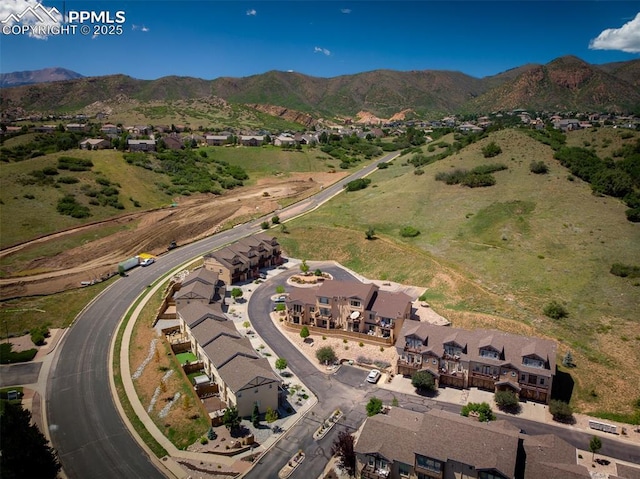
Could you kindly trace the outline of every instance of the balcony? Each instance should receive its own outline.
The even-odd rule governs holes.
[[[486,379],[499,380],[499,375],[489,374],[477,371],[470,371],[470,376],[472,377],[476,377]]]
[[[363,479],[385,479],[389,477],[390,473],[390,469],[377,469],[369,465],[365,465],[361,472],[360,477]]]
[[[519,383],[519,385],[521,389],[540,393],[545,393],[546,395],[549,391],[549,388],[545,386],[540,386],[531,384],[523,383]]]

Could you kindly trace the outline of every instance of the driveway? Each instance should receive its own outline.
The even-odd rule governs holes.
[[[0,366],[0,387],[6,387],[16,385],[23,385],[36,383],[38,380],[40,370],[42,366],[41,362],[31,362],[27,363],[22,363]]]

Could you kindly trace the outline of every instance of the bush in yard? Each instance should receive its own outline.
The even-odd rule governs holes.
[[[252,413],[251,419],[253,426],[257,428],[259,425],[259,415],[260,415],[259,411],[259,407],[257,402],[255,402],[254,405]]]
[[[371,417],[376,415],[380,413],[382,410],[383,405],[382,400],[376,397],[372,397],[369,401],[366,406],[367,416]]]
[[[271,218],[271,220],[272,224],[276,225],[280,223],[280,219],[279,216],[276,215]]]
[[[495,393],[494,399],[499,409],[503,411],[510,412],[515,412],[519,407],[519,402],[518,398],[514,392],[507,390],[503,390]]]
[[[261,226],[261,228],[265,230],[268,229],[269,229],[270,226],[268,221],[263,221],[260,226]]]
[[[241,288],[238,288],[236,287],[232,289],[231,294],[231,295],[235,302],[236,301],[243,296],[243,292]]]
[[[560,422],[573,422],[573,411],[571,407],[568,403],[558,400],[551,400],[549,404],[549,411],[552,415],[554,420]]]
[[[274,410],[269,407],[268,406],[265,416],[265,420],[270,424],[274,422],[278,419],[278,415],[277,411]]]
[[[337,357],[333,348],[329,346],[325,346],[320,348],[316,353],[317,360],[321,363],[328,364],[336,361]]]
[[[548,304],[547,304],[543,310],[543,313],[549,318],[558,320],[561,319],[566,318],[569,314],[564,306],[555,300]]]
[[[306,339],[310,334],[309,330],[307,326],[303,326],[301,330],[300,329],[300,334],[301,338]]]
[[[285,287],[282,285],[278,285],[275,290],[277,294],[281,294],[285,293]]]
[[[278,358],[275,362],[275,368],[279,371],[281,371],[287,368],[288,364],[286,359],[282,358]]]
[[[9,364],[25,362],[31,361],[35,356],[38,350],[34,348],[27,350],[18,352],[12,351],[13,345],[10,343],[2,343],[0,346],[0,364]]]
[[[411,381],[412,385],[420,392],[427,392],[435,390],[435,382],[432,374],[426,371],[418,371],[412,376]]]
[[[233,431],[239,427],[241,420],[238,414],[237,408],[233,406],[226,408],[223,417],[222,421],[225,426],[228,430]]]
[[[468,417],[472,411],[478,414],[478,420],[481,422],[488,422],[495,419],[495,416],[489,404],[485,402],[480,403],[469,403],[463,407],[461,411],[461,415]]]

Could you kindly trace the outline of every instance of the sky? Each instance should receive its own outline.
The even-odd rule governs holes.
[[[544,64],[564,55],[573,55],[594,64],[640,59],[640,3],[611,0],[444,1],[342,0],[236,1],[202,0],[84,0],[78,1],[42,0],[38,19],[26,8],[38,5],[37,0],[1,0],[0,8],[0,73],[61,67],[89,76],[124,74],[141,79],[154,79],[170,75],[189,76],[207,79],[222,77],[244,77],[273,70],[293,71],[319,77],[331,77],[380,69],[401,70],[454,70],[479,78],[493,75],[529,63]],[[61,25],[68,28],[68,32],[55,31]],[[82,15],[93,17],[79,22]]]

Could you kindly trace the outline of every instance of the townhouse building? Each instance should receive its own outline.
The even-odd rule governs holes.
[[[204,268],[217,273],[222,281],[229,285],[258,278],[261,268],[275,266],[282,263],[280,246],[276,237],[263,233],[244,238],[231,245],[204,255]]]
[[[468,479],[588,479],[590,475],[586,467],[577,464],[576,448],[554,435],[529,436],[521,432],[519,428],[504,420],[483,423],[458,415],[435,409],[422,413],[392,407],[386,414],[379,414],[366,419],[354,447],[356,455],[356,477],[364,479],[445,479],[463,478]]]
[[[412,316],[412,298],[402,292],[382,291],[377,285],[370,283],[366,284],[358,281],[347,281],[327,280],[313,288],[294,288],[286,300],[286,321],[295,324],[321,328],[327,331],[343,331],[357,333],[365,337],[370,336],[388,339],[393,344],[405,321]]]
[[[556,342],[549,340],[517,335],[491,330],[469,330],[431,325],[427,323],[408,321],[404,325],[396,347],[398,356],[397,373],[412,376],[415,372],[423,370],[433,375],[437,386],[449,386],[461,388],[476,387],[492,391],[511,390],[521,398],[545,403],[549,402],[556,369]]]

